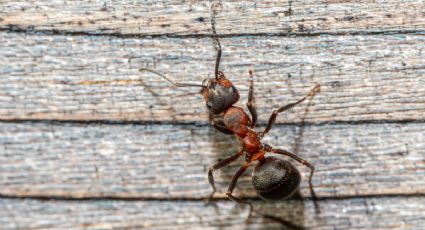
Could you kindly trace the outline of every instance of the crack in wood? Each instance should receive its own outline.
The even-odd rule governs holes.
[[[36,195],[26,194],[22,195],[18,194],[4,194],[0,193],[0,199],[21,199],[44,200],[71,201],[165,201],[206,201],[207,197],[203,198],[193,197],[171,197],[167,198],[163,197],[157,197],[139,196],[135,197],[117,196],[82,196],[80,197],[76,196],[56,195],[52,195],[34,194]],[[342,200],[359,199],[382,198],[411,198],[409,197],[418,198],[425,197],[425,193],[418,193],[414,194],[373,194],[351,195],[327,196],[322,196],[317,198],[317,201],[325,201]],[[233,202],[233,201],[225,197],[215,197],[210,199],[213,201],[226,201]],[[312,197],[305,198],[298,196],[293,197],[286,200],[312,200]],[[255,196],[245,196],[244,199],[246,200],[259,201],[263,200]]]
[[[149,34],[141,34],[129,33],[125,34],[116,32],[111,33],[109,32],[102,33],[78,31],[70,31],[53,29],[45,30],[34,29],[33,27],[22,27],[15,25],[0,26],[0,32],[30,33],[48,35],[84,36],[103,37],[113,37],[126,39],[127,38],[161,38],[165,37],[172,38],[213,38],[213,34],[181,34],[171,33]],[[388,30],[366,31],[355,31],[333,32],[298,32],[266,33],[231,33],[218,35],[219,38],[253,37],[286,37],[290,36],[305,37],[328,36],[345,36],[349,35],[353,36],[360,35],[360,36],[369,35],[411,34],[421,35],[425,34],[425,30],[421,29],[416,30]]]
[[[88,120],[54,119],[8,119],[2,118],[4,119],[0,119],[0,123],[34,123],[57,124],[83,124],[116,125],[164,125],[187,126],[210,127],[210,123],[197,121],[192,122],[188,121],[147,121],[139,120],[141,121],[127,120],[108,120],[92,119]],[[348,120],[328,121],[320,122],[307,122],[309,121],[292,122],[276,123],[275,126],[293,126],[302,127],[307,126],[344,125],[354,125],[377,124],[421,124],[425,123],[425,119],[409,119],[393,120],[382,119],[378,120],[356,120],[352,121]],[[268,124],[265,122],[258,122],[258,126],[264,126]]]

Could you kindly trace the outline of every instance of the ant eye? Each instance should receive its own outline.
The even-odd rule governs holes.
[[[212,109],[212,104],[209,100],[206,104],[206,105],[208,109]]]

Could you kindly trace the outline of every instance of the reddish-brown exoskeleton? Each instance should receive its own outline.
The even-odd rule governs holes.
[[[276,118],[278,114],[291,108],[302,102],[307,98],[312,96],[321,89],[319,83],[304,97],[294,103],[290,103],[282,107],[275,110],[270,117],[266,127],[261,131],[255,131],[257,117],[256,110],[253,104],[253,72],[249,70],[250,78],[250,83],[248,101],[246,105],[252,117],[247,114],[243,108],[234,105],[240,98],[238,91],[228,78],[219,70],[219,66],[222,52],[220,42],[216,33],[214,17],[212,15],[211,20],[212,28],[215,40],[217,44],[217,54],[215,68],[215,78],[208,79],[204,80],[202,85],[182,83],[175,83],[166,76],[156,71],[145,68],[139,70],[146,71],[159,75],[176,86],[181,87],[193,86],[202,88],[201,93],[203,95],[209,114],[209,120],[214,128],[226,134],[232,134],[237,137],[240,143],[240,150],[235,154],[224,159],[209,167],[208,174],[208,178],[213,190],[209,198],[210,200],[216,191],[212,172],[229,164],[245,154],[245,161],[234,175],[231,181],[226,194],[229,198],[239,203],[244,203],[250,205],[250,216],[253,210],[252,204],[233,195],[233,191],[238,179],[247,169],[254,162],[258,162],[254,169],[252,177],[252,184],[258,195],[265,200],[277,200],[284,199],[292,195],[297,189],[301,180],[300,172],[288,161],[271,156],[265,156],[266,153],[272,153],[289,157],[302,164],[310,168],[309,187],[314,200],[316,197],[312,184],[312,178],[314,171],[314,166],[300,157],[286,150],[274,148],[262,142],[262,138],[269,132],[275,122]]]

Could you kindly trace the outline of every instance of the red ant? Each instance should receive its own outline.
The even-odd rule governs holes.
[[[250,78],[250,83],[248,101],[246,105],[251,115],[251,119],[242,107],[234,106],[240,97],[238,91],[219,69],[220,60],[222,51],[220,42],[216,33],[214,16],[212,14],[211,19],[211,24],[214,36],[217,46],[217,53],[215,65],[215,78],[205,79],[201,85],[184,83],[175,83],[166,76],[156,71],[142,67],[139,71],[147,71],[159,75],[177,87],[202,87],[200,92],[203,96],[209,113],[209,119],[213,127],[223,133],[236,135],[241,145],[239,152],[220,161],[208,168],[208,176],[209,182],[213,190],[208,199],[209,201],[216,191],[212,172],[229,164],[245,154],[245,161],[234,175],[231,181],[226,194],[230,199],[239,203],[249,204],[250,208],[249,217],[253,210],[253,205],[249,202],[243,200],[233,195],[233,191],[238,179],[254,161],[259,161],[254,169],[252,177],[252,184],[258,195],[265,200],[279,200],[284,199],[292,195],[297,189],[301,180],[300,172],[288,161],[271,156],[265,156],[267,152],[287,156],[304,165],[310,168],[309,187],[314,201],[317,199],[312,185],[312,178],[314,171],[314,166],[302,158],[288,151],[281,149],[276,149],[268,145],[261,142],[262,138],[269,132],[275,122],[276,118],[278,114],[292,108],[321,90],[319,83],[305,96],[301,99],[293,103],[288,104],[274,111],[270,117],[267,125],[265,129],[259,132],[254,130],[257,119],[257,115],[256,110],[253,104],[253,73],[249,70]]]

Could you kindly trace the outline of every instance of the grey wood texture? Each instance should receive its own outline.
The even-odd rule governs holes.
[[[205,104],[197,88],[175,88],[159,77],[148,73],[139,73],[138,68],[150,67],[167,74],[175,81],[201,83],[203,79],[213,76],[215,53],[211,38],[184,38],[126,39],[109,37],[30,35],[19,33],[1,33],[0,62],[0,119],[111,120],[160,121],[207,121]],[[224,50],[222,66],[225,72],[242,93],[241,103],[245,104],[249,79],[248,70],[252,67],[255,71],[255,99],[261,121],[266,121],[273,110],[305,95],[316,83],[322,84],[322,92],[315,97],[305,120],[311,122],[381,120],[411,120],[424,119],[425,105],[425,35],[394,34],[390,35],[328,36],[310,37],[237,37],[221,39]],[[300,112],[305,111],[306,102],[294,109],[294,113],[279,117],[277,123],[300,122]]]
[[[131,0],[115,1],[40,1],[36,0],[26,1],[17,1],[3,0],[0,6],[1,13],[0,28],[10,28],[72,32],[82,32],[99,34],[150,35],[166,34],[175,35],[185,35],[210,34],[209,18],[211,1],[184,1],[180,0],[168,1],[135,1]],[[398,0],[381,1],[363,0],[359,1],[311,0],[292,1],[291,13],[289,9],[289,1],[272,0],[267,2],[247,1],[222,1],[216,18],[220,34],[290,33],[305,34],[336,33],[357,33],[391,31],[403,32],[421,30],[425,29],[424,5],[423,1],[413,0],[398,1]]]
[[[217,201],[218,210],[211,206],[205,206],[202,201],[181,201],[177,203],[173,201],[63,201],[52,200],[48,201],[1,199],[0,204],[0,223],[3,229],[138,229],[174,229],[178,230],[189,229],[228,230],[233,229],[259,229],[263,230],[276,229],[286,229],[276,222],[257,214],[250,220],[250,224],[245,224],[245,219],[239,216],[246,216],[248,211],[246,207],[231,202]],[[358,198],[346,200],[331,200],[321,203],[321,213],[317,214],[311,201],[291,201],[275,203],[254,202],[259,212],[263,214],[276,215],[294,225],[303,225],[310,229],[324,229],[328,230],[339,229],[423,229],[424,218],[417,213],[425,213],[425,197],[398,197],[384,198]],[[365,214],[368,218],[364,218]]]
[[[164,199],[171,198],[205,198],[212,191],[207,178],[207,167],[218,160],[237,152],[238,146],[234,138],[213,132],[207,127],[163,125],[103,125],[27,123],[22,124],[2,123],[0,130],[1,161],[0,170],[1,175],[0,185],[3,195],[58,197],[102,197],[102,196]],[[402,195],[425,194],[425,147],[425,125],[412,123],[403,125],[395,124],[336,125],[307,126],[302,128],[296,126],[278,126],[263,141],[275,147],[284,148],[297,153],[314,164],[317,170],[313,180],[317,194],[321,197],[334,197],[384,195]],[[216,171],[215,175],[220,193],[216,197],[225,197],[225,192],[233,174],[242,162],[241,159],[231,167]],[[236,194],[242,193],[243,196],[255,197],[255,192],[251,187],[250,172],[241,178]],[[310,196],[305,179],[300,192],[306,197]],[[307,168],[297,165],[306,179],[309,172]]]
[[[425,224],[425,52],[425,4],[420,0],[390,1],[307,0],[291,1],[221,1],[216,19],[223,49],[221,68],[241,92],[241,107],[246,103],[250,68],[255,72],[255,100],[262,128],[273,110],[305,95],[318,82],[322,89],[310,103],[306,102],[279,116],[276,125],[265,139],[265,143],[292,151],[314,164],[317,170],[313,180],[321,212],[316,212],[310,199],[299,199],[270,203],[260,202],[251,186],[249,171],[241,178],[235,190],[236,195],[253,201],[258,212],[284,219],[295,226],[285,226],[258,214],[246,225],[247,207],[228,200],[224,194],[231,178],[243,159],[214,173],[219,191],[214,202],[218,207],[204,205],[204,200],[211,192],[206,173],[209,165],[238,151],[238,144],[235,138],[215,132],[209,126],[204,103],[196,88],[175,88],[159,77],[137,71],[142,67],[152,68],[166,74],[175,81],[199,83],[205,78],[213,76],[215,56],[209,21],[211,1],[17,1],[1,0],[0,5],[0,229],[303,229],[297,226],[313,229],[422,229]],[[311,197],[307,187],[308,169],[297,164],[304,178],[299,191],[303,197]]]

